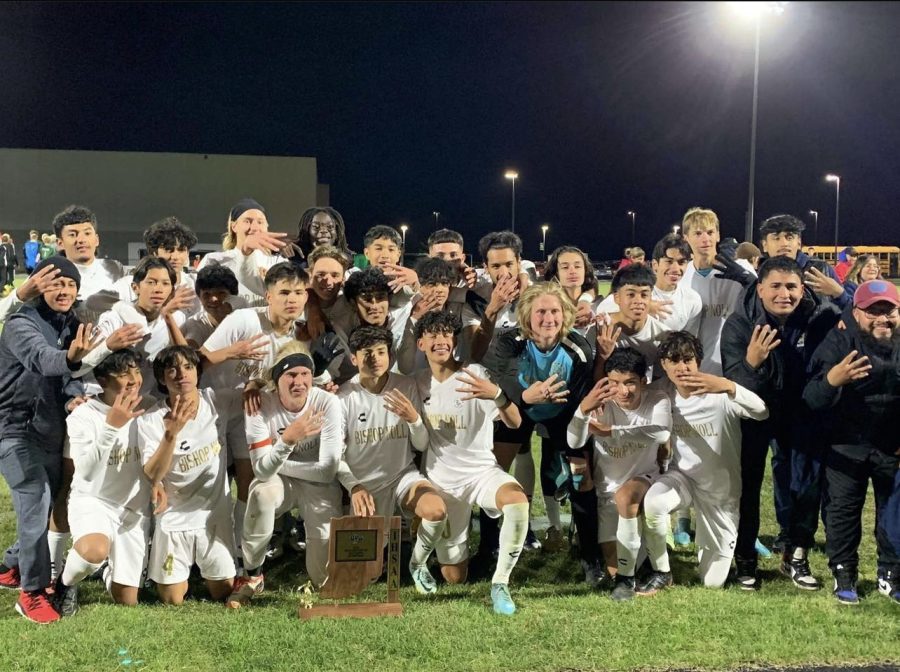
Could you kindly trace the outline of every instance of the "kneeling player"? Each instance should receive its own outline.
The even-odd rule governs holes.
[[[150,483],[143,471],[138,444],[136,417],[140,415],[142,377],[140,355],[130,348],[111,353],[94,370],[94,376],[104,391],[99,398],[92,398],[75,409],[66,421],[71,455],[75,468],[69,502],[68,513],[74,544],[67,556],[64,568],[55,586],[54,601],[61,615],[70,616],[77,610],[77,586],[83,579],[97,571],[105,560],[109,561],[110,593],[117,604],[136,605],[142,574],[146,563],[150,522]]]
[[[306,568],[311,581],[320,587],[325,581],[331,517],[341,516],[341,490],[335,478],[343,445],[341,405],[335,396],[312,386],[316,366],[304,345],[295,342],[280,349],[269,375],[275,390],[264,389],[260,394],[260,409],[257,414],[245,416],[246,436],[255,477],[250,486],[241,542],[246,575],[238,578],[225,606],[239,608],[264,589],[262,566],[277,517],[298,507],[306,527]]]
[[[645,495],[661,472],[657,463],[658,446],[669,441],[672,418],[670,401],[665,392],[646,388],[647,363],[643,355],[630,348],[621,348],[613,351],[604,364],[605,379],[599,381],[581,403],[568,427],[568,442],[571,447],[584,446],[590,433],[594,436],[594,482],[597,490],[600,525],[600,539],[610,567],[610,556],[617,557],[615,585],[611,597],[618,601],[633,599],[635,592],[635,565],[641,542],[639,514]],[[615,544],[613,548],[606,546],[612,540]]]
[[[362,326],[352,331],[349,338],[350,358],[359,373],[341,387],[338,394],[343,410],[345,426],[345,443],[337,478],[350,493],[353,513],[359,516],[379,515],[388,517],[393,516],[399,502],[403,511],[421,518],[410,564],[411,572],[419,592],[434,592],[433,578],[421,574],[429,556],[444,531],[447,513],[444,502],[431,483],[422,476],[414,465],[411,446],[420,451],[428,446],[428,431],[421,417],[419,396],[414,378],[391,372],[392,334],[386,327]]]
[[[477,504],[489,517],[504,516],[499,535],[499,554],[492,580],[491,595],[495,613],[510,615],[515,612],[515,605],[510,596],[508,587],[509,577],[521,553],[527,532],[529,515],[528,499],[519,483],[499,467],[493,452],[493,421],[498,418],[508,427],[516,428],[522,423],[519,411],[488,378],[486,370],[476,363],[465,368],[453,355],[461,325],[460,318],[448,312],[433,312],[425,315],[416,325],[417,348],[427,357],[429,368],[416,374],[419,395],[423,400],[430,441],[425,460],[426,471],[430,480],[442,490],[448,509],[449,536],[438,543],[436,553],[446,580],[452,584],[466,580],[468,564],[468,529],[473,504]],[[427,592],[435,592],[434,582],[424,565],[410,568],[414,577],[418,575]]]
[[[690,506],[696,509],[696,539],[701,579],[707,587],[721,588],[726,580],[736,544],[741,488],[740,458],[741,440],[741,419],[765,420],[769,411],[758,396],[730,380],[698,371],[704,352],[699,340],[687,331],[669,333],[660,344],[659,359],[671,385],[673,456],[669,469],[650,489],[645,496],[646,543],[653,572],[638,589],[639,593],[650,593],[672,583],[666,543],[669,516],[672,511]]]
[[[214,600],[222,600],[231,593],[235,570],[230,498],[227,488],[226,455],[222,448],[223,429],[215,409],[215,395],[210,389],[198,390],[199,356],[189,346],[171,346],[158,353],[153,365],[154,374],[159,390],[167,396],[138,420],[138,437],[147,476],[154,482],[162,481],[170,507],[157,519],[149,565],[149,576],[156,583],[161,602],[169,604],[182,604],[186,593],[191,565],[197,564]]]

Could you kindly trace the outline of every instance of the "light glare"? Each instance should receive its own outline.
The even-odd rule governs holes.
[[[508,170],[505,174],[505,178],[508,179],[514,180],[518,178],[519,176],[517,172],[512,170]]]

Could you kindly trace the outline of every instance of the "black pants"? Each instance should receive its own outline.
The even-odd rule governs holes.
[[[876,513],[876,537],[878,566],[900,570],[900,556],[889,538],[891,530],[896,529],[900,521],[894,520],[897,514],[888,504],[900,486],[900,481],[897,477],[899,458],[895,455],[889,455],[870,446],[832,446],[827,456],[826,467],[826,551],[832,571],[838,565],[853,568],[858,567],[858,549],[862,534],[862,523],[861,518],[870,478],[874,490]]]

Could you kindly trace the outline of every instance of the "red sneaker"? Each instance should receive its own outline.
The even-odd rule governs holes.
[[[54,609],[43,590],[38,591],[21,592],[15,608],[18,613],[30,621],[41,624],[48,624],[59,620],[61,615]]]
[[[9,568],[4,565],[0,564],[0,588],[7,589],[20,589],[20,576],[18,568],[16,567]]]

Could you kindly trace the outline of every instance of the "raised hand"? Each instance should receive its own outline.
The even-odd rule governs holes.
[[[778,337],[778,330],[768,325],[755,325],[746,353],[745,358],[748,364],[754,369],[759,368],[768,357],[771,352],[780,345],[781,341]]]
[[[477,270],[463,263],[461,263],[458,270],[459,276],[464,282],[466,286],[470,289],[474,287],[477,281]]]
[[[161,311],[162,315],[174,313],[176,311],[184,311],[192,306],[196,296],[194,291],[187,287],[181,286],[175,288],[167,301],[163,306]]]
[[[354,515],[363,517],[374,516],[376,513],[374,500],[370,493],[361,485],[356,485],[351,492],[351,503]]]
[[[345,352],[340,339],[334,332],[328,332],[314,342],[311,354],[315,369],[315,376],[323,374],[337,357]]]
[[[531,405],[542,403],[546,403],[565,404],[570,391],[562,388],[566,387],[566,381],[562,380],[557,382],[558,374],[552,374],[547,380],[534,382],[523,392],[522,397],[523,401]]]
[[[621,326],[615,323],[611,322],[609,316],[602,313],[596,317],[597,327],[597,334],[596,338],[597,348],[597,357],[603,359],[608,359],[615,349],[622,332]]]
[[[325,415],[324,410],[317,410],[309,408],[297,418],[286,428],[282,434],[282,438],[286,444],[294,444],[304,439],[318,435],[321,431],[323,426]]]
[[[582,401],[580,407],[581,411],[586,415],[596,410],[601,409],[606,401],[614,396],[616,392],[616,386],[610,382],[608,378],[603,378],[595,383],[595,384]]]
[[[252,416],[260,412],[261,405],[261,397],[260,390],[262,385],[258,380],[253,380],[246,384],[242,392],[242,403],[245,414]]]
[[[736,388],[734,383],[726,378],[705,373],[699,372],[689,373],[679,376],[679,381],[683,382],[687,387],[691,388],[691,396],[698,396],[710,393],[714,394],[719,393],[723,393],[734,394]]]
[[[269,351],[269,340],[267,335],[263,334],[258,334],[252,338],[238,341],[227,348],[227,359],[238,360],[252,360],[259,361],[264,359]]]
[[[593,321],[593,314],[590,303],[584,301],[577,304],[574,326],[578,328],[584,328],[590,325]]]
[[[754,275],[745,268],[732,259],[722,254],[717,254],[715,257],[717,264],[712,264],[712,268],[720,273],[720,277],[737,282],[744,287],[752,284],[755,279]]]
[[[858,357],[859,353],[857,350],[853,350],[843,359],[829,370],[826,377],[828,383],[833,387],[840,387],[856,380],[862,379],[868,376],[869,372],[872,367],[867,356]]]
[[[87,397],[82,395],[74,397],[68,401],[64,409],[69,413],[73,412],[77,407],[81,405],[87,401]]]
[[[804,284],[818,294],[824,295],[833,298],[838,298],[844,293],[844,289],[842,285],[834,279],[814,267],[810,267],[804,274]]]
[[[442,308],[442,302],[434,292],[426,295],[420,295],[420,299],[415,302],[411,311],[411,317],[417,321],[421,319],[428,313]]]
[[[166,433],[174,437],[182,430],[187,423],[195,414],[197,407],[197,401],[185,398],[180,395],[177,395],[171,408],[168,413],[164,416],[163,421]]]
[[[466,401],[476,399],[492,400],[497,398],[498,392],[500,388],[489,380],[478,376],[467,368],[463,368],[461,372],[457,375],[457,380],[464,385],[454,390],[464,395],[463,400]]]
[[[130,347],[135,345],[144,339],[143,327],[136,324],[126,324],[112,332],[106,340],[106,346],[110,351],[115,351]]]
[[[415,423],[419,418],[419,414],[410,400],[399,390],[394,389],[387,392],[384,396],[386,409],[409,423]]]
[[[391,279],[388,283],[393,293],[397,293],[405,286],[416,287],[418,284],[418,277],[415,271],[398,264],[386,264],[384,267],[384,275]]]
[[[79,362],[96,347],[103,341],[102,336],[92,337],[93,331],[93,325],[89,324],[80,324],[75,335],[68,348],[67,353],[67,360],[73,364]]]
[[[16,294],[20,301],[26,302],[39,296],[50,289],[62,271],[51,264],[30,275],[21,286],[17,288]]]
[[[492,290],[490,300],[486,308],[486,313],[490,316],[495,318],[504,308],[508,306],[516,300],[520,293],[520,286],[517,278],[509,277],[504,277],[499,280]]]
[[[672,306],[674,301],[670,300],[651,300],[649,309],[648,311],[650,315],[660,320],[664,320],[672,315],[673,311]]]
[[[142,400],[142,398],[137,390],[131,393],[122,390],[117,396],[106,416],[106,423],[109,425],[118,429],[124,427],[129,421],[142,415],[144,410],[137,410]]]
[[[251,254],[255,250],[260,250],[268,254],[273,254],[279,252],[288,242],[288,234],[275,232],[263,231],[259,231],[245,237],[244,242],[241,248],[241,252],[246,256]]]

